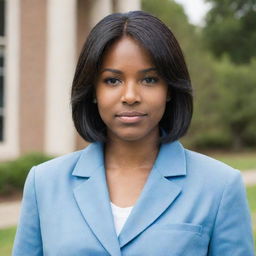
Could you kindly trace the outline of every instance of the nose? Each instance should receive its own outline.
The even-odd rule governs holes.
[[[130,82],[130,83],[125,84],[123,88],[121,100],[123,104],[133,105],[133,104],[141,102],[141,96],[139,90],[138,84],[134,82]]]

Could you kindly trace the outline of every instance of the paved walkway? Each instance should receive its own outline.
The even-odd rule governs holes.
[[[247,170],[249,171],[245,171],[241,172],[243,177],[244,183],[247,185],[245,186],[249,186],[256,185],[256,170]]]
[[[20,201],[11,201],[13,202],[8,202],[0,203],[0,229],[2,229],[13,226],[17,225],[17,222],[19,217],[20,209]],[[244,171],[242,172],[244,183],[248,186],[256,185],[256,169],[255,171],[251,170],[253,171]]]
[[[19,219],[20,207],[20,201],[11,201],[13,202],[8,202],[0,203],[0,229],[2,229],[13,226],[17,225],[18,217]]]

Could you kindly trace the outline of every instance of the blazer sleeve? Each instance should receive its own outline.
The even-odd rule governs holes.
[[[215,221],[215,223],[210,242],[208,255],[211,256],[227,255],[238,256],[254,256],[253,240],[251,220],[245,189],[243,183],[240,172],[237,171],[226,185],[222,195],[222,198],[220,202],[218,212]]]
[[[33,256],[42,256],[43,254],[40,224],[36,195],[35,182],[35,166],[30,171],[27,177],[24,188],[20,218],[15,238],[14,245],[12,253],[13,256],[22,256],[26,255]]]

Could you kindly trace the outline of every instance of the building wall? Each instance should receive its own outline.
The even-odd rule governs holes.
[[[21,10],[20,23],[21,28],[20,39],[20,97],[19,101],[20,103],[19,107],[20,129],[19,133],[20,135],[20,150],[23,154],[29,151],[44,151],[45,129],[44,130],[45,117],[45,105],[46,89],[45,85],[46,71],[46,32],[46,9],[47,1],[35,0],[22,0],[20,6]]]
[[[70,100],[70,91],[77,59],[83,44],[90,30],[100,19],[114,11],[121,12],[140,9],[140,0],[134,0],[43,0],[6,0],[7,6],[7,47],[6,60],[7,58],[5,93],[6,108],[5,110],[6,118],[5,141],[0,143],[0,161],[9,158],[13,158],[30,151],[39,151],[54,155],[61,155],[85,147],[88,143],[81,139],[75,130],[72,122]]]

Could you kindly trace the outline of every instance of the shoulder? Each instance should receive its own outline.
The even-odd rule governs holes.
[[[35,174],[36,180],[38,180],[42,181],[46,179],[49,181],[52,178],[56,178],[57,176],[59,180],[60,179],[64,177],[71,176],[74,169],[81,156],[87,149],[88,148],[83,148],[85,149],[77,151],[61,156],[57,157],[53,159],[42,163],[33,167]]]
[[[72,168],[79,158],[81,154],[82,151],[83,150],[74,152],[61,156],[55,158],[48,161],[42,163],[34,167],[37,169],[37,172],[50,170],[53,171],[57,170],[61,168],[61,169],[66,168],[64,169]]]
[[[90,176],[90,172],[96,169],[102,164],[103,160],[103,145],[100,143],[91,143],[85,148],[79,151],[76,151],[53,159],[33,167],[34,172],[35,176],[35,181],[42,184],[48,184],[52,182],[54,183],[54,180],[58,180],[58,182],[70,180],[68,181],[76,180],[76,177],[86,177]]]
[[[243,201],[245,197],[244,186],[242,178],[240,171],[222,162],[208,156],[190,150],[184,149],[184,151],[186,162],[186,175],[179,178],[177,183],[181,185],[183,189],[184,198],[188,199],[195,203],[199,201],[202,203],[203,207],[211,205],[211,212],[217,214],[219,207],[223,205],[233,205],[232,200],[240,200],[240,205],[244,205]]]
[[[186,149],[184,150],[187,166],[187,175],[196,177],[200,180],[206,184],[212,183],[217,185],[224,186],[230,182],[235,179],[240,179],[241,175],[240,171],[235,169],[232,167],[220,161],[206,155]]]

